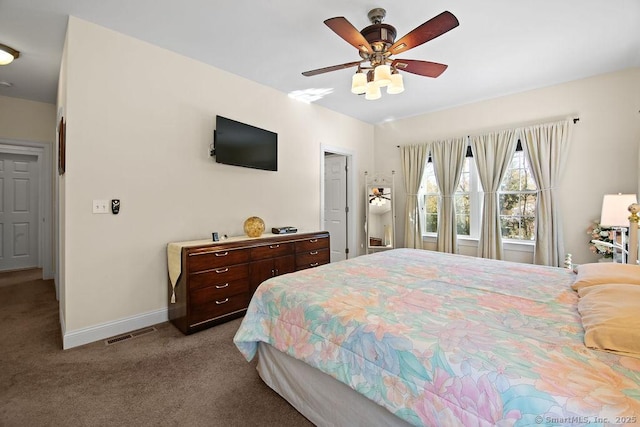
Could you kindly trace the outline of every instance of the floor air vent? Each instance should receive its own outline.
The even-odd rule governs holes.
[[[148,334],[156,331],[156,327],[149,327],[121,335],[110,338],[104,341],[106,345],[110,345]]]

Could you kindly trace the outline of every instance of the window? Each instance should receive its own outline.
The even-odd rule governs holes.
[[[479,237],[479,218],[481,214],[481,207],[482,201],[478,177],[475,164],[469,150],[463,166],[461,177],[454,197],[454,201],[456,208],[456,225],[458,235],[462,236]],[[430,160],[426,166],[422,184],[420,192],[423,196],[423,209],[425,213],[425,233],[437,233],[437,222],[438,202],[440,193],[437,184],[433,164]]]
[[[515,152],[499,188],[499,204],[502,238],[524,240],[534,240],[536,204],[537,198],[537,188],[531,172],[527,158],[521,148],[520,142],[517,143],[520,149]]]
[[[424,232],[429,233],[437,233],[437,218],[439,191],[432,162],[429,160],[426,165],[422,182],[419,192],[419,194],[423,194],[423,210],[425,213],[425,221]]]
[[[534,240],[535,216],[537,193],[537,188],[529,167],[527,158],[519,142],[516,150],[503,179],[499,191],[499,208],[502,237],[506,239],[526,240]],[[479,227],[482,210],[483,195],[477,172],[476,165],[468,149],[459,184],[455,194],[456,218],[457,235],[473,238],[479,238]],[[438,202],[440,193],[436,181],[433,164],[430,159],[426,165],[422,184],[420,190],[422,207],[424,214],[424,234],[437,234],[437,222]]]

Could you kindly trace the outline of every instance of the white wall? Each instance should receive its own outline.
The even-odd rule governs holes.
[[[566,251],[573,254],[574,263],[596,262],[596,258],[588,249],[589,236],[585,232],[592,221],[599,219],[602,197],[606,193],[635,193],[638,189],[638,146],[640,142],[640,67],[590,78],[507,96],[378,125],[375,130],[375,157],[376,171],[399,170],[397,190],[397,227],[400,244],[404,239],[405,194],[398,145],[415,144],[431,140],[479,133],[484,130],[496,130],[567,115],[579,117],[580,121],[572,127],[572,144],[561,191]],[[506,258],[521,261],[533,260],[529,255],[510,253]]]
[[[57,167],[59,160],[56,155],[56,177],[58,175],[55,207],[57,220],[55,230],[55,239],[57,243],[56,260],[56,279],[59,301],[60,320],[63,337],[66,332],[66,306],[67,304],[65,282],[65,262],[66,246],[65,248],[66,216],[65,207],[66,201],[65,174],[60,175]],[[56,123],[58,127],[60,122],[64,117],[66,124],[67,87],[68,33],[65,39],[58,83]]]
[[[62,180],[64,229],[63,244],[65,347],[81,344],[91,335],[95,340],[112,331],[107,325],[145,323],[166,314],[167,300],[166,243],[176,241],[210,238],[212,231],[230,235],[242,235],[244,219],[254,215],[262,217],[268,227],[295,224],[302,232],[320,229],[320,144],[340,147],[354,154],[358,177],[373,166],[373,126],[313,105],[300,103],[279,92],[168,51],[76,18],[70,17],[65,54],[63,84],[67,126],[67,171]],[[207,155],[217,114],[279,133],[279,172],[270,172],[217,164]],[[120,215],[92,215],[92,199],[121,199]],[[354,218],[362,218],[361,206]],[[357,242],[364,241],[360,231]]]
[[[56,127],[56,109],[55,105],[39,102],[3,96],[0,96],[0,138],[7,139],[37,142],[54,143],[56,135],[55,131]]]

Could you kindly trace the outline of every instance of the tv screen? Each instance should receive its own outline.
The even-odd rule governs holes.
[[[216,116],[216,128],[214,140],[214,153],[216,162],[231,165],[273,171],[277,171],[277,133],[265,130],[220,116]]]

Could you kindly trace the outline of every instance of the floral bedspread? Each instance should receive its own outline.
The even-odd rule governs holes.
[[[249,361],[255,356],[258,342],[262,341],[327,373],[412,424],[430,426],[457,426],[614,425],[640,423],[640,360],[587,349],[583,343],[583,330],[577,308],[577,294],[570,288],[575,276],[570,270],[409,249],[394,249],[269,279],[258,288],[233,342]]]

